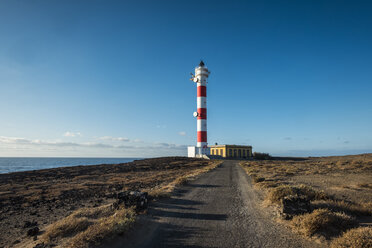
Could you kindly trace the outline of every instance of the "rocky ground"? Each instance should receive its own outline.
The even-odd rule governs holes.
[[[180,177],[209,164],[208,161],[178,157],[167,157],[134,161],[130,163],[118,164],[108,164],[89,166],[79,166],[58,168],[34,171],[20,172],[5,174],[0,174],[0,247],[11,247],[15,246],[25,239],[38,239],[34,232],[39,228],[41,234],[46,226],[68,215],[75,210],[84,207],[94,207],[113,202],[117,193],[124,190],[134,190],[147,191],[160,186],[168,184],[176,178]]]

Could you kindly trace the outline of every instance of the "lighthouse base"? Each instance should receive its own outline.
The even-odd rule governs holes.
[[[205,148],[193,146],[188,146],[188,157],[204,158],[206,156],[210,155],[210,148],[208,147]]]

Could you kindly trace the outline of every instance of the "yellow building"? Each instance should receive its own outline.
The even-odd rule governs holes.
[[[213,155],[221,156],[225,158],[247,158],[252,157],[252,146],[229,145],[228,145],[214,145],[210,146],[210,154]]]

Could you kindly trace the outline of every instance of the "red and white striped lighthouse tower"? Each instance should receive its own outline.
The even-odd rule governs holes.
[[[209,150],[207,140],[207,94],[206,96],[207,90],[207,79],[210,73],[205,65],[203,61],[201,61],[198,67],[195,68],[195,75],[193,75],[192,79],[197,85],[197,111],[193,113],[197,120],[197,145],[195,151],[195,156],[209,155]]]

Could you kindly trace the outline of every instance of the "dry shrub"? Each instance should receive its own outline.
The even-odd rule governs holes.
[[[186,176],[181,177],[178,178],[173,182],[177,185],[185,185],[188,181],[188,177]]]
[[[361,183],[363,184],[359,184],[356,186],[363,188],[367,188],[372,189],[372,183]]]
[[[261,188],[274,188],[279,186],[279,184],[277,182],[273,181],[266,180],[266,181],[259,182],[255,184],[256,187]]]
[[[60,237],[64,237],[71,236],[88,228],[88,226],[92,223],[85,217],[80,218],[71,215],[54,223],[47,229],[42,238],[48,241],[50,241],[56,238]]]
[[[134,212],[130,209],[125,209],[115,210],[110,203],[103,206],[92,208],[83,208],[77,210],[68,216],[54,223],[47,228],[45,233],[42,235],[41,239],[48,242],[57,241],[62,238],[69,237],[73,237],[74,241],[78,236],[81,237],[85,233],[84,237],[88,237],[87,233],[94,231],[96,236],[99,232],[99,229],[102,229],[102,232],[107,232],[112,229],[116,233],[117,228],[124,223],[127,223],[128,218],[132,221],[134,218]],[[81,238],[79,240],[80,247],[83,247],[82,242],[85,240]],[[108,237],[108,232],[104,236],[104,237]],[[115,219],[116,222],[112,221]]]
[[[265,178],[261,177],[260,177],[256,174],[252,174],[249,176],[251,176],[253,183],[257,183],[265,181]]]
[[[332,241],[330,247],[333,248],[371,248],[372,246],[372,227],[362,227],[358,228],[352,229],[346,232],[341,236],[337,238]]]
[[[149,193],[149,197],[152,199],[154,199],[167,198],[171,196],[171,192],[167,192],[169,191],[164,190],[164,188],[155,188],[157,189],[152,189]]]
[[[115,236],[124,232],[129,229],[130,225],[134,222],[135,218],[135,212],[131,209],[123,209],[125,208],[117,210],[115,214],[110,216],[101,218],[94,224],[89,226],[85,231],[81,232],[72,238],[69,243],[69,247],[74,248],[83,248],[88,247],[95,246],[114,237]]]
[[[79,218],[84,217],[91,218],[95,219],[103,217],[106,217],[113,214],[113,208],[111,204],[107,204],[109,205],[104,205],[99,207],[91,208],[82,208],[77,210],[70,215]]]
[[[316,209],[312,213],[296,216],[294,217],[291,222],[293,229],[307,236],[311,236],[315,234],[321,235],[327,238],[340,234],[341,232],[351,228],[355,226],[357,222],[354,218],[343,213],[337,212],[332,212],[327,209]]]
[[[349,202],[337,200],[319,200],[321,201],[316,201],[312,202],[312,207],[316,209],[324,208],[322,209],[328,209],[335,212],[344,212],[351,215],[364,216],[371,216],[372,214],[372,204],[370,203],[362,203],[360,204]]]
[[[265,181],[265,178],[261,177],[256,177],[254,178],[253,179],[254,183],[257,183]]]
[[[309,200],[315,200],[328,199],[328,196],[323,192],[325,191],[318,191],[309,186],[305,185],[292,186],[290,185],[280,185],[280,186],[273,188],[269,193],[267,197],[268,200],[273,203],[280,203],[282,199],[287,196],[297,196],[304,197]]]
[[[254,152],[253,154],[253,158],[259,160],[269,160],[273,158],[267,153],[264,153]]]

